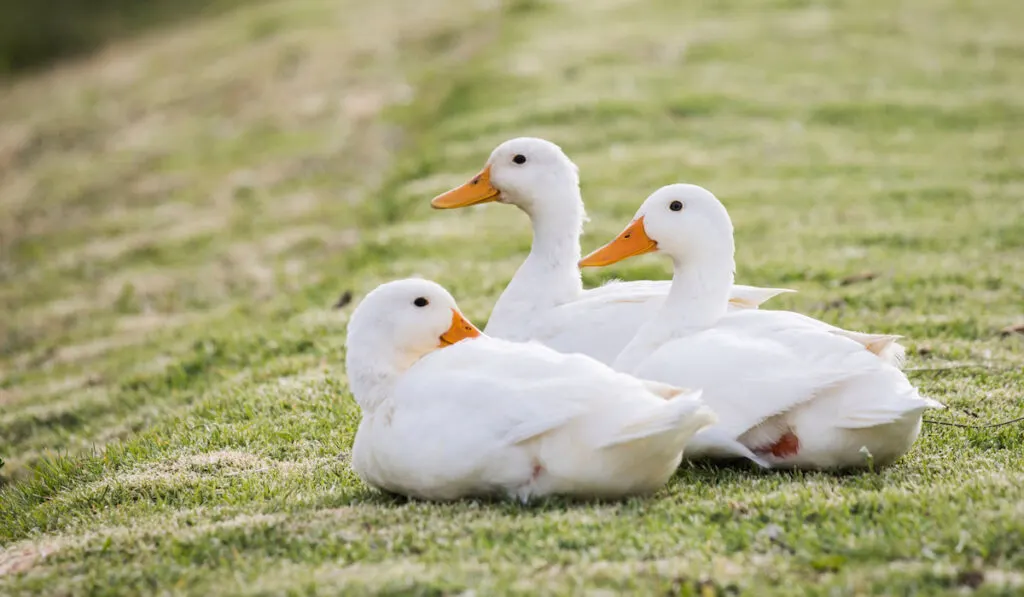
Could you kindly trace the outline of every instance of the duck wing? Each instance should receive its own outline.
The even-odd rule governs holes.
[[[624,281],[612,280],[601,286],[584,291],[584,299],[596,299],[617,302],[641,302],[649,300],[661,300],[666,296],[671,286],[671,280],[657,281]],[[733,285],[729,298],[730,306],[736,309],[755,309],[768,300],[782,294],[796,292],[790,289],[757,287],[745,285]]]
[[[648,357],[635,371],[636,376],[704,390],[704,401],[718,414],[718,423],[714,426],[727,436],[735,438],[776,416],[785,413],[851,379],[877,369],[883,364],[851,340],[806,327],[782,329],[770,334],[735,328],[725,329],[716,327],[665,344]]]

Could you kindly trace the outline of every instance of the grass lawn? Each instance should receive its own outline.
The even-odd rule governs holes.
[[[531,507],[481,501],[441,505],[396,500],[362,486],[346,463],[359,416],[343,370],[347,294],[356,300],[382,281],[417,274],[446,285],[480,327],[531,243],[526,215],[492,204],[455,212],[432,212],[429,198],[475,174],[497,142],[525,134],[558,142],[580,167],[589,214],[585,252],[612,238],[653,188],[682,180],[707,186],[727,204],[737,227],[737,282],[800,290],[773,302],[849,328],[905,334],[911,375],[924,392],[950,406],[931,419],[977,425],[1024,415],[1024,335],[1000,332],[1024,319],[1024,5],[1014,0],[802,1],[453,0],[445,3],[267,0],[117,42],[99,53],[0,84],[0,501],[0,594],[455,594],[619,592],[674,594],[1017,594],[1024,589],[1024,425],[975,430],[927,423],[915,449],[888,470],[842,476],[686,465],[656,497],[603,505],[550,500]],[[666,278],[670,264],[654,255],[585,274],[587,280]]]

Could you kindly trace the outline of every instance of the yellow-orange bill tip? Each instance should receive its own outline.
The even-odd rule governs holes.
[[[449,346],[465,339],[478,337],[482,332],[477,328],[456,309],[452,309],[452,318],[450,327],[439,338],[439,347]]]
[[[495,201],[500,197],[500,192],[490,183],[490,166],[488,166],[466,183],[439,195],[431,201],[431,206],[436,209],[450,209],[463,207]]]
[[[579,263],[579,267],[599,267],[613,264],[628,258],[657,250],[657,243],[647,236],[643,223],[644,218],[642,216],[632,222],[626,229],[610,242],[586,256]]]

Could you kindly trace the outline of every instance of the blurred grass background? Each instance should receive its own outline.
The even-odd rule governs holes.
[[[0,103],[0,481],[0,593],[310,594],[391,592],[401,594],[582,592],[900,594],[1012,594],[1024,585],[1024,432],[1019,426],[985,430],[927,426],[916,449],[889,470],[846,476],[685,467],[656,499],[590,506],[554,501],[532,508],[471,502],[446,506],[406,503],[369,491],[354,478],[345,461],[359,413],[348,394],[343,367],[347,294],[357,300],[381,281],[418,273],[449,287],[469,316],[481,324],[530,245],[527,217],[501,204],[443,213],[429,209],[429,198],[475,174],[497,142],[532,134],[555,140],[579,164],[589,215],[584,251],[615,235],[652,188],[682,180],[707,185],[728,205],[736,224],[739,282],[799,289],[775,303],[848,327],[907,335],[913,380],[951,409],[934,417],[964,423],[998,421],[1022,414],[1024,342],[1008,328],[1024,322],[1024,55],[1021,3],[1011,0],[685,2],[613,0],[449,1],[268,0],[131,6],[40,3],[20,15],[60,6],[52,25],[13,28],[39,50],[9,50]],[[669,266],[654,255],[586,277],[663,278]]]
[[[0,0],[0,69],[0,75],[16,75],[43,68],[59,60],[85,55],[119,39],[143,34],[154,27],[165,26],[187,19],[208,17],[237,6],[245,4],[247,0],[93,0],[86,2],[78,0]]]

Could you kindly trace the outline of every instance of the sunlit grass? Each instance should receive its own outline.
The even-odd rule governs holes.
[[[476,173],[494,145],[512,136],[539,135],[560,143],[580,167],[589,215],[585,251],[616,234],[646,195],[662,184],[687,180],[710,188],[727,204],[737,227],[738,281],[800,290],[774,302],[849,328],[905,334],[914,382],[951,408],[930,417],[979,424],[1022,414],[1023,338],[1000,331],[1024,319],[1024,49],[1015,2],[809,3],[544,2],[448,3],[443,7],[307,0],[262,4],[133,40],[85,62],[20,80],[0,97],[0,387],[0,542],[0,592],[361,593],[568,593],[599,589],[645,593],[940,593],[960,588],[1011,594],[1024,585],[1024,428],[976,430],[928,424],[913,451],[888,470],[852,475],[777,473],[687,465],[657,497],[611,505],[552,501],[528,508],[502,503],[423,504],[386,497],[361,485],[346,464],[359,412],[346,391],[343,327],[351,307],[331,308],[346,290],[357,299],[380,282],[410,274],[431,277],[451,289],[467,314],[481,325],[530,244],[527,216],[501,204],[434,213],[428,198]],[[670,268],[654,255],[585,278],[662,278]]]

